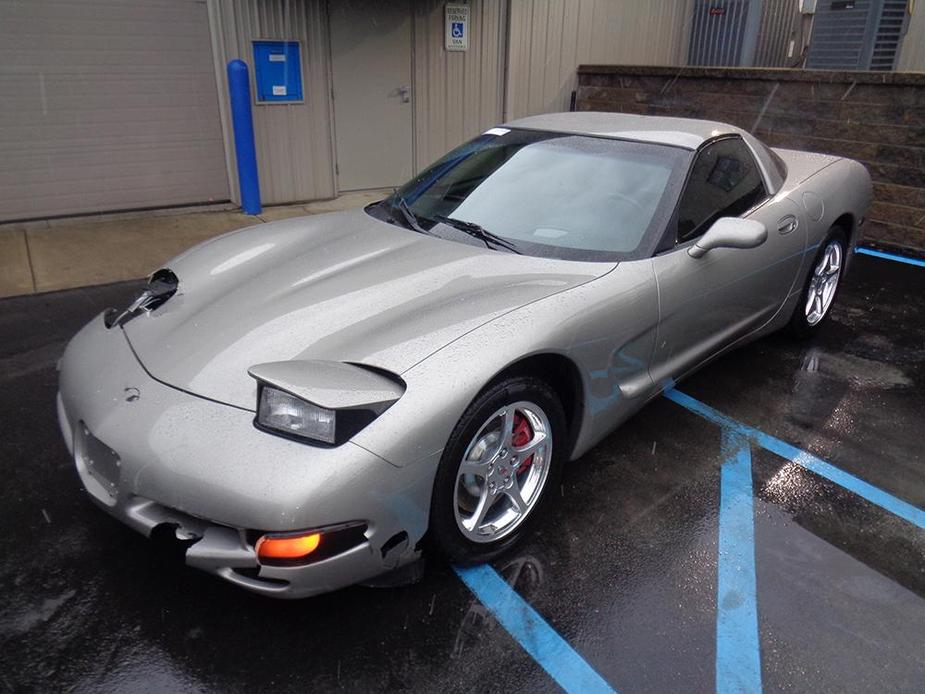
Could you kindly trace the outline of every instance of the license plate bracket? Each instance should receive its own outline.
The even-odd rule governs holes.
[[[75,455],[78,459],[78,463],[95,482],[113,499],[118,495],[118,484],[121,474],[121,460],[116,452],[92,434],[82,420],[78,426]]]

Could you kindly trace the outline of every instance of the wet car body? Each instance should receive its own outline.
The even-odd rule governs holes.
[[[870,198],[870,179],[862,166],[847,159],[780,150],[773,154],[744,132],[720,123],[607,114],[555,114],[514,121],[495,132],[545,132],[676,148],[692,161],[707,145],[728,138],[741,138],[752,154],[766,194],[741,217],[766,229],[766,241],[750,248],[716,247],[695,257],[701,236],[663,248],[654,234],[651,247],[626,258],[562,257],[508,253],[487,243],[436,237],[396,225],[363,210],[278,222],[232,233],[205,243],[167,264],[179,283],[169,300],[118,324],[101,314],[72,340],[61,362],[58,418],[85,488],[102,508],[145,535],[164,525],[188,543],[186,562],[257,592],[282,597],[304,597],[365,580],[417,560],[428,524],[435,472],[450,435],[466,408],[499,374],[526,367],[551,379],[568,407],[568,458],[576,459],[667,386],[737,345],[786,326],[798,304],[815,255],[833,224],[845,226],[851,249]],[[276,435],[254,425],[261,378],[272,378],[262,366],[281,364],[308,375],[300,385],[323,407],[351,409],[392,390],[392,399],[349,439],[327,447]],[[260,536],[320,530],[333,549],[302,563],[260,562],[255,548]]]

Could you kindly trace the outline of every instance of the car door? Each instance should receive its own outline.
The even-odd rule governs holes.
[[[798,273],[805,244],[805,226],[802,222],[801,209],[783,194],[769,195],[767,182],[751,151],[740,136],[729,136],[707,142],[695,156],[668,238],[668,247],[652,259],[659,290],[659,327],[650,372],[655,383],[682,376],[740,337],[766,324],[782,306]],[[692,257],[687,250],[721,217],[741,217],[762,222],[768,230],[767,240],[755,249],[714,248],[699,258]]]

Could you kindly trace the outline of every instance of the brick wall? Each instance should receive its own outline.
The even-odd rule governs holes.
[[[578,70],[577,109],[702,118],[731,123],[752,132],[770,146],[827,153],[856,159],[867,165],[874,183],[874,201],[864,228],[865,239],[886,246],[898,246],[925,252],[925,73],[881,73],[774,69],[619,66],[582,65]]]

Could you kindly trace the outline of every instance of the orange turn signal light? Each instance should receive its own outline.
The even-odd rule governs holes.
[[[295,536],[264,536],[259,539],[256,545],[256,549],[259,559],[301,559],[315,551],[320,546],[321,532]]]

